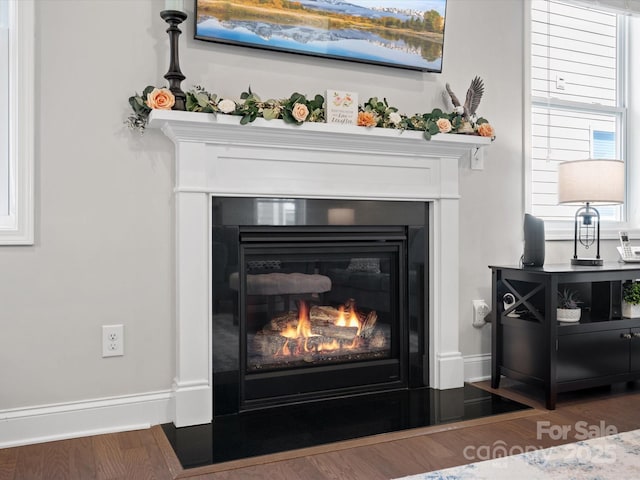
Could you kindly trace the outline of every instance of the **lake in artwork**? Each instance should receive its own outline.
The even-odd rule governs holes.
[[[221,42],[372,63],[437,72],[441,71],[446,0],[354,0],[347,2],[336,0],[198,0],[196,38]]]

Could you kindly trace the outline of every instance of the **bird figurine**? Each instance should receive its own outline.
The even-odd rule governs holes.
[[[484,85],[482,80],[480,77],[476,76],[472,81],[467,93],[464,105],[462,105],[451,89],[448,83],[446,85],[446,89],[457,112],[460,113],[465,121],[469,121],[470,119],[475,113],[479,105],[484,92]]]

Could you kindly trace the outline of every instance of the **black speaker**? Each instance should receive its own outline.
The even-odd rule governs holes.
[[[544,265],[545,253],[545,240],[544,221],[541,219],[526,213],[524,219],[524,252],[522,258],[522,262],[523,266],[532,266],[539,267]]]

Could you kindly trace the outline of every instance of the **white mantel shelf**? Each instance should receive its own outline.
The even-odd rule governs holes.
[[[420,201],[429,204],[429,319],[428,384],[437,390],[463,387],[463,358],[459,350],[459,168],[481,167],[483,148],[491,143],[491,139],[470,135],[438,134],[426,142],[421,132],[314,123],[291,125],[279,120],[258,119],[247,125],[240,125],[238,116],[154,110],[149,117],[148,128],[161,130],[175,143],[176,275],[176,373],[173,389],[175,409],[173,419],[177,427],[207,423],[212,420],[213,405],[212,328],[211,284],[213,263],[211,258],[212,198],[218,196],[349,199]]]
[[[344,152],[348,151],[384,153],[388,152],[397,155],[431,155],[465,157],[469,159],[471,169],[483,170],[483,158],[481,148],[491,144],[491,139],[475,135],[453,134],[436,134],[428,142],[420,131],[404,131],[396,129],[370,128],[357,126],[320,123],[287,124],[282,120],[267,120],[260,118],[246,125],[240,125],[240,117],[221,114],[216,115],[192,112],[161,110],[152,110],[148,123],[149,128],[160,128],[173,141],[242,144],[242,145],[295,148]]]

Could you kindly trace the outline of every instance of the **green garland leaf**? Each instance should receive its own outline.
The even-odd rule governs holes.
[[[266,120],[271,120],[276,119],[279,117],[279,113],[277,109],[273,108],[264,108],[262,114],[263,112],[263,118]]]

